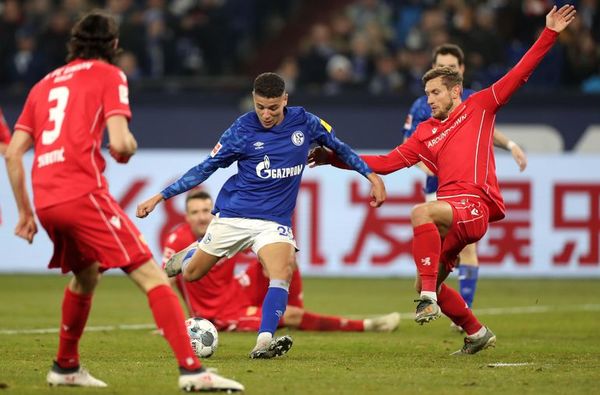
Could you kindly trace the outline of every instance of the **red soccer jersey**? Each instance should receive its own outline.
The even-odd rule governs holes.
[[[132,116],[129,105],[127,80],[125,74],[116,67],[103,61],[78,59],[50,73],[35,85],[30,92],[22,112],[15,126],[15,130],[21,130],[30,134],[34,142],[35,155],[32,173],[32,180],[35,206],[39,209],[74,199],[94,191],[108,191],[107,181],[102,174],[106,164],[101,152],[101,145],[107,117],[115,115],[125,115],[128,119]]]
[[[10,130],[7,124],[1,109],[0,110],[0,143],[8,144],[10,141]]]
[[[238,282],[234,280],[234,271],[236,263],[235,257],[229,259],[223,258],[200,280],[192,282],[185,282],[181,277],[177,275],[177,285],[185,300],[191,316],[201,317],[211,320],[220,317],[228,317],[235,316],[240,309],[251,305]],[[167,235],[163,255],[163,265],[175,253],[187,247],[196,239],[189,225],[183,224],[178,226]]]
[[[540,37],[517,65],[503,77],[488,88],[473,94],[453,111],[446,120],[442,121],[432,118],[419,124],[414,134],[404,143],[386,155],[371,155],[363,157],[372,170],[381,174],[387,174],[402,168],[411,166],[421,161],[439,177],[438,198],[442,199],[464,195],[475,195],[483,199],[490,209],[490,222],[502,219],[505,215],[505,209],[496,176],[493,146],[493,135],[496,113],[500,107],[507,103],[514,92],[525,83],[538,64],[554,43],[558,34],[546,28]],[[335,164],[343,167],[338,158]]]

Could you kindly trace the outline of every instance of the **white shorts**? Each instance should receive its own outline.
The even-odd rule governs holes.
[[[265,245],[282,242],[290,244],[298,251],[291,227],[285,226],[272,221],[258,219],[238,218],[220,218],[217,214],[208,227],[205,236],[198,244],[199,248],[205,252],[214,256],[220,257],[225,256],[229,258],[233,256],[239,252],[251,247],[253,252],[258,255],[258,251]]]

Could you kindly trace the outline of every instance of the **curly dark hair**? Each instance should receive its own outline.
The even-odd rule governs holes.
[[[118,27],[116,22],[112,16],[100,10],[94,10],[83,16],[74,26],[71,31],[71,37],[67,46],[68,48],[67,63],[77,58],[86,59],[102,59],[107,61],[112,64],[120,51],[116,46],[114,41],[118,39]]]
[[[254,93],[259,96],[266,98],[275,98],[279,97],[283,95],[285,91],[285,83],[282,77],[275,73],[271,72],[267,72],[261,74],[257,76],[254,82]]]

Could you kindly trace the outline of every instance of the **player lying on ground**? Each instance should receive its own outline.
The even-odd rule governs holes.
[[[280,318],[286,310],[289,286],[295,265],[296,244],[291,228],[291,217],[296,201],[309,149],[313,142],[333,149],[344,162],[371,181],[372,207],[379,207],[385,199],[385,188],[381,179],[344,143],[335,137],[332,127],[324,121],[300,107],[287,107],[288,97],[283,79],[275,73],[264,73],[255,78],[253,94],[254,111],[241,116],[224,133],[208,158],[185,174],[176,182],[138,206],[136,216],[144,218],[162,201],[184,192],[202,183],[220,167],[227,167],[237,160],[238,172],[224,184],[217,198],[214,211],[216,216],[209,226],[202,243],[195,243],[181,253],[175,254],[165,267],[167,274],[173,276],[181,273],[186,281],[199,280],[224,256],[231,258],[240,251],[250,248],[256,253],[269,275],[270,283],[262,308],[262,317],[256,344],[250,354],[250,358],[272,358],[286,353],[292,345],[292,339],[288,336],[272,339]]]
[[[431,69],[424,76],[425,92],[432,111],[432,118],[419,124],[415,133],[401,145],[385,155],[363,157],[369,166],[380,174],[387,174],[422,162],[439,177],[438,200],[417,205],[410,214],[414,231],[413,254],[418,273],[416,288],[420,294],[414,320],[422,324],[438,318],[442,312],[467,332],[463,348],[456,354],[473,354],[495,344],[496,337],[491,330],[480,324],[459,294],[443,283],[455,265],[459,253],[465,246],[482,238],[490,222],[501,220],[505,215],[504,204],[496,178],[494,152],[492,143],[496,113],[526,81],[556,41],[558,36],[575,18],[575,7],[566,5],[557,10],[554,6],[546,17],[546,28],[538,39],[515,67],[490,87],[472,95],[465,101],[461,100],[462,78],[459,72],[448,67]],[[332,152],[324,148],[316,148],[308,159],[316,165],[330,163],[340,167],[346,167]]]
[[[120,268],[146,294],[157,326],[162,331],[172,350],[179,366],[179,388],[186,390],[224,390],[239,391],[245,389],[242,385],[204,369],[192,349],[184,322],[184,313],[165,275],[156,264],[140,233],[109,192],[107,181],[102,174],[105,168],[105,161],[100,150],[106,125],[108,129],[111,156],[119,163],[126,163],[137,150],[137,142],[127,127],[130,115],[127,80],[124,73],[112,64],[118,49],[118,28],[113,18],[101,12],[93,12],[84,16],[73,27],[69,44],[68,64],[51,72],[32,88],[15,127],[15,132],[6,152],[7,169],[19,212],[19,219],[14,233],[32,244],[37,228],[25,182],[23,155],[32,145],[35,151],[32,180],[36,213],[54,246],[54,253],[48,267],[74,273],[64,293],[57,357],[46,380],[51,385],[106,387],[106,383],[97,379],[80,367],[78,346],[88,318],[96,285],[105,269]]]
[[[172,279],[176,284],[186,303],[190,316],[206,318],[213,322],[218,330],[233,331],[255,331],[259,329],[262,306],[270,282],[260,262],[253,260],[243,272],[234,277],[237,258],[244,253],[240,253],[229,259],[223,258],[200,280],[192,282],[184,282],[181,275]],[[398,313],[367,319],[351,319],[314,313],[304,309],[302,283],[299,271],[295,269],[290,286],[287,307],[279,322],[280,327],[290,327],[302,330],[325,331],[372,331],[389,332],[397,328],[400,317]],[[213,200],[206,191],[196,190],[190,192],[186,198],[186,222],[175,227],[164,239],[163,261],[164,265],[177,252],[184,249],[194,242],[202,240],[212,219]]]

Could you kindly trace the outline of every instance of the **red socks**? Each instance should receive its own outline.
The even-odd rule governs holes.
[[[414,228],[413,251],[413,255],[422,284],[421,291],[436,292],[436,288],[439,258],[441,249],[441,239],[437,227],[432,223],[427,223]]]
[[[201,367],[201,363],[195,355],[192,349],[187,330],[184,323],[185,319],[183,311],[176,295],[172,289],[167,285],[160,285],[148,291],[147,295],[152,312],[158,329],[162,331],[165,338],[170,345],[177,359],[179,366],[189,371],[193,371]]]
[[[62,316],[59,337],[59,346],[56,361],[60,367],[66,369],[78,367],[79,363],[78,345],[87,321],[91,307],[92,295],[84,295],[74,293],[67,287],[65,291],[62,306]]]
[[[445,284],[442,284],[437,295],[437,302],[443,313],[447,316],[457,325],[463,328],[468,335],[472,335],[482,328],[482,326],[473,314],[471,310],[458,292]]]
[[[299,330],[320,331],[337,331],[360,332],[364,331],[364,325],[363,320],[351,320],[339,317],[322,315],[308,312],[304,312],[302,319],[299,326]]]

